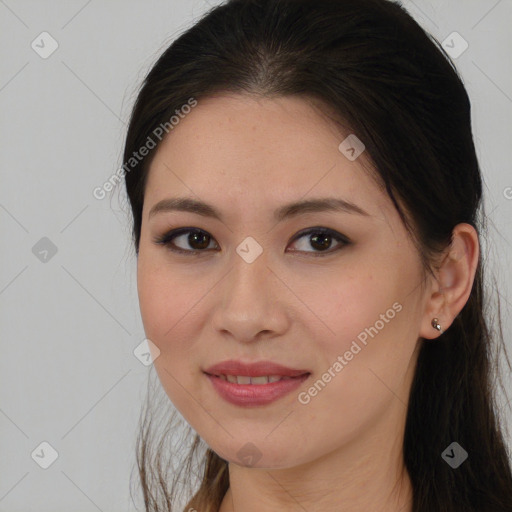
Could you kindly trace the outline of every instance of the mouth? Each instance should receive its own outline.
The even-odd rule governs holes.
[[[285,380],[299,379],[306,376],[310,375],[309,371],[301,375],[293,376],[273,375],[253,376],[255,377],[247,376],[224,374],[210,374],[207,372],[203,372],[207,375],[214,377],[220,378],[220,379],[234,384],[245,385],[263,385],[280,381]]]
[[[291,377],[277,376],[261,376],[255,377],[224,375],[217,376],[205,373],[213,388],[217,393],[219,397],[233,405],[243,407],[264,406],[276,401],[297,390],[309,377],[311,373],[307,373],[300,376]],[[278,380],[270,382],[268,377],[277,377]],[[232,380],[236,379],[236,382],[231,382],[228,378]]]
[[[261,406],[269,404],[289,394],[296,389],[309,378],[311,372],[307,370],[294,369],[268,361],[263,361],[255,363],[244,363],[240,361],[229,360],[212,366],[202,371],[220,397],[234,405],[245,407],[252,406]]]
[[[278,381],[282,379],[300,377],[311,372],[306,369],[298,369],[292,368],[270,361],[251,362],[247,363],[239,360],[227,360],[222,362],[215,364],[203,370],[204,373],[221,378],[233,383],[246,384],[265,384]],[[268,379],[265,382],[264,378]]]

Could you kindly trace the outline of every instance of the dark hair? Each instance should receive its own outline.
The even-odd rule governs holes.
[[[417,245],[425,270],[432,271],[435,256],[450,243],[453,229],[459,223],[469,223],[482,236],[486,225],[482,201],[482,181],[472,135],[469,98],[454,65],[437,40],[423,30],[398,2],[387,0],[232,0],[213,8],[174,41],[159,58],[143,81],[131,116],[124,152],[125,163],[154,136],[155,128],[169,123],[171,116],[192,98],[198,101],[218,93],[236,93],[262,97],[299,96],[319,101],[328,116],[362,140],[376,173]],[[470,297],[448,330],[434,341],[422,343],[409,399],[403,447],[404,462],[413,484],[413,512],[503,512],[512,510],[512,471],[496,399],[494,376],[499,375],[499,347],[505,354],[498,297],[497,329],[491,328],[492,313],[484,292],[484,276],[480,256]],[[150,448],[151,437],[145,421],[137,442],[137,461],[147,511],[172,510],[176,478],[170,491],[161,464],[162,449],[153,459]],[[227,463],[206,446],[199,488],[186,505],[203,512],[216,512],[229,486]],[[125,184],[133,215],[133,240],[138,256],[144,191],[149,165],[158,145],[125,174]],[[440,455],[455,440],[470,454],[461,466],[453,470]],[[203,444],[196,434],[186,461],[190,476],[192,457]],[[170,422],[162,440],[174,432]]]

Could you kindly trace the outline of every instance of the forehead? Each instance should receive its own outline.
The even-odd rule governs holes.
[[[310,101],[298,97],[260,98],[238,95],[222,95],[201,100],[188,114],[183,116],[161,143],[151,164],[145,192],[144,208],[148,208],[156,202],[174,195],[193,195],[205,201],[217,204],[221,208],[234,206],[273,209],[283,203],[313,196],[337,196],[356,203],[371,214],[390,207],[391,203],[388,197],[368,174],[369,162],[364,152],[354,161],[349,160],[338,148],[347,135]]]

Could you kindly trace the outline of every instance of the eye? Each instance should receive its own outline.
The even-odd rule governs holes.
[[[160,237],[154,238],[154,242],[165,246],[171,251],[188,255],[197,256],[206,251],[213,239],[207,232],[197,228],[181,228],[172,230]],[[306,243],[312,244],[310,246],[320,250],[314,251],[294,250],[291,252],[309,252],[314,256],[322,256],[330,247],[333,240],[337,241],[339,244],[337,248],[328,251],[329,254],[334,252],[351,243],[351,241],[344,235],[328,228],[319,227],[315,227],[299,232],[291,242],[295,242],[303,238],[310,237]],[[181,244],[187,244],[193,249],[187,249],[176,245],[176,241],[181,240]]]
[[[311,244],[312,247],[321,249],[318,251],[304,251],[307,252],[311,252],[313,256],[323,256],[322,253],[326,253],[330,246],[333,240],[337,241],[339,243],[338,247],[333,250],[328,250],[328,255],[342,248],[342,247],[351,243],[351,241],[344,235],[328,228],[318,227],[314,227],[300,232],[293,240],[294,242],[303,238],[305,239],[307,244]],[[309,239],[305,238],[309,235]]]
[[[200,252],[204,252],[204,249],[208,247],[211,237],[207,232],[197,228],[182,228],[178,229],[172,230],[160,237],[155,238],[154,242],[168,247],[171,251],[191,255],[199,255]],[[187,244],[187,242],[194,250],[189,250],[178,247],[177,248],[173,240],[178,240],[183,238],[182,243]]]

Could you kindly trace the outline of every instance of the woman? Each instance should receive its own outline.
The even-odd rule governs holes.
[[[496,412],[491,355],[494,340],[484,310],[483,267],[479,243],[484,218],[481,209],[482,182],[471,131],[469,99],[458,74],[438,44],[396,3],[384,0],[232,0],[213,9],[169,46],[147,75],[133,110],[124,152],[126,187],[132,210],[141,315],[162,389],[196,434],[185,468],[191,484],[193,455],[205,444],[201,481],[183,510],[207,512],[282,510],[296,511],[512,511],[512,479],[510,461]],[[145,421],[138,446],[139,469],[147,511],[176,510],[178,471],[170,491],[159,458],[173,455],[161,447],[152,458],[150,426]],[[173,435],[171,422],[161,442]]]

